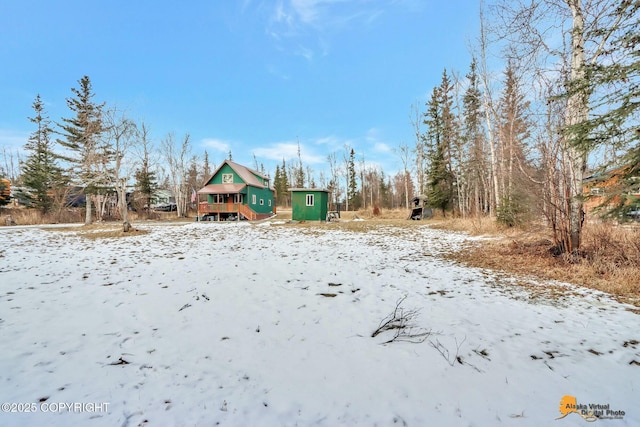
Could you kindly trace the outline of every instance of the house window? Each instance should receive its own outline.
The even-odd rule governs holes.
[[[590,191],[591,195],[594,196],[603,196],[604,194],[604,189],[600,187],[592,187]]]
[[[227,174],[222,174],[222,183],[233,183],[233,174],[231,173]]]
[[[260,199],[260,204],[261,206],[264,205],[264,199]]]
[[[270,198],[268,201],[268,206],[270,207],[272,204],[272,202]]]
[[[314,206],[314,194],[307,194],[306,197],[306,206]]]
[[[257,202],[257,198],[255,194],[253,195],[252,196],[252,203],[254,206]]]
[[[234,203],[239,204],[243,202],[243,195],[241,194],[234,194]]]
[[[219,204],[223,203],[223,195],[218,194],[214,194],[210,197],[212,197],[212,203],[215,204]]]

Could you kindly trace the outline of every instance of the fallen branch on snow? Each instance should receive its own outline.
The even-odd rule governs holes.
[[[401,305],[407,297],[405,296],[397,301],[395,308],[392,313],[382,319],[377,329],[370,336],[375,337],[380,334],[387,331],[394,331],[393,337],[387,341],[381,344],[386,344],[398,341],[404,341],[414,343],[423,343],[431,334],[431,330],[427,330],[422,328],[416,327],[415,322],[420,310],[405,310]]]

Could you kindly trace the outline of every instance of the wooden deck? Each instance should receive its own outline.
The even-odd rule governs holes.
[[[217,215],[219,221],[221,216],[226,215],[237,215],[238,217],[242,216],[251,221],[259,219],[263,219],[271,216],[267,214],[258,214],[252,210],[246,205],[239,203],[230,203],[212,204],[205,202],[200,202],[198,206],[198,216],[201,217],[208,214],[213,214]]]

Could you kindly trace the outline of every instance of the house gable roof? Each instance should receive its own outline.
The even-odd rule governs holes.
[[[265,181],[269,182],[269,178],[259,172],[229,160],[224,160],[216,169],[206,181],[205,186],[216,176],[225,165],[228,165],[244,182],[247,185],[260,188],[268,188],[268,186],[263,184]]]

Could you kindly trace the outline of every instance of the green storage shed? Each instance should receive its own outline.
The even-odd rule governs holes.
[[[329,208],[329,199],[330,191],[325,189],[309,188],[290,188],[292,208],[292,220],[321,221],[326,221]]]

